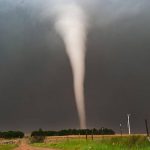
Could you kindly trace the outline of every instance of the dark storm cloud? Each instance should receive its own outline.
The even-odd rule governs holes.
[[[68,58],[65,52],[64,44],[54,30],[52,19],[53,8],[58,3],[52,1],[43,3],[39,0],[38,1],[0,0],[0,108],[0,129],[18,129],[29,130],[41,127],[48,129],[52,129],[78,127],[78,121],[72,86],[72,74]],[[88,127],[97,127],[106,126],[118,130],[119,123],[123,122],[125,129],[126,123],[126,113],[131,113],[131,123],[132,131],[136,132],[144,131],[144,124],[143,120],[146,116],[150,119],[149,107],[150,91],[150,72],[149,68],[150,64],[149,53],[150,46],[149,42],[150,36],[150,2],[146,0],[141,1],[137,0],[128,1],[116,0],[104,0],[98,1],[84,1],[80,2],[88,13],[90,22],[87,46],[86,73],[86,79],[85,88]]]

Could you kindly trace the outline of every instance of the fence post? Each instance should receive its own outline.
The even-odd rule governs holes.
[[[146,118],[145,120],[145,124],[147,135],[148,137],[149,135],[148,122]]]

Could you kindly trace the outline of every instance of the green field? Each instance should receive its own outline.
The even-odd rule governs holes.
[[[105,138],[90,140],[80,139],[76,139],[60,140],[56,142],[42,143],[36,143],[32,144],[33,146],[40,147],[54,148],[58,149],[67,150],[150,150],[150,143],[147,139],[146,137],[142,136],[131,136],[129,137],[117,137]]]
[[[13,144],[8,144],[6,145],[0,145],[0,150],[12,150],[18,146]]]

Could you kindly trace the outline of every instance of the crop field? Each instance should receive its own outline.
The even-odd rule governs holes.
[[[98,136],[93,139],[93,140],[89,138],[88,140],[82,138],[84,137],[79,138],[75,137],[62,137],[49,138],[46,142],[42,143],[35,143],[31,145],[35,147],[51,148],[63,150],[150,150],[150,141],[146,138],[148,137],[144,136],[135,135],[133,136],[125,136],[121,137],[117,136]]]

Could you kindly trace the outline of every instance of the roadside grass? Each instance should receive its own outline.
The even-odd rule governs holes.
[[[18,146],[14,144],[8,144],[6,145],[0,145],[0,150],[12,150]]]
[[[61,141],[46,143],[36,143],[32,144],[32,146],[41,147],[50,148],[54,148],[64,150],[150,150],[150,143],[147,139],[146,137],[142,136],[131,136],[127,137],[120,137],[104,138],[91,140],[79,139],[59,140]]]

